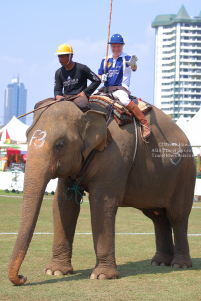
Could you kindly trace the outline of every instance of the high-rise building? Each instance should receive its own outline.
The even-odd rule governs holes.
[[[197,17],[190,17],[187,12],[183,4],[177,14],[158,15],[152,24],[152,27],[155,28],[155,73],[154,96],[154,105],[161,109],[168,115],[172,116],[175,121],[182,115],[188,120],[196,114],[201,107],[201,10]]]
[[[20,83],[18,78],[16,78],[12,80],[11,84],[8,84],[8,85],[5,91],[4,111],[4,124],[6,124],[11,120],[13,116],[18,116],[26,113],[27,92],[25,88],[23,83]],[[26,123],[26,117],[22,117],[21,120],[24,123]]]

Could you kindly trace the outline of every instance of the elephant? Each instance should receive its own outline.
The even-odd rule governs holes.
[[[115,217],[119,207],[133,207],[141,210],[143,214],[153,221],[155,231],[156,251],[151,261],[151,265],[170,265],[174,268],[187,268],[192,266],[187,236],[188,220],[192,208],[196,175],[195,163],[187,137],[171,118],[159,109],[153,106],[151,111],[145,115],[152,128],[152,135],[144,142],[140,132],[141,125],[136,121],[120,127],[112,115],[107,125],[106,118],[106,109],[97,104],[91,104],[92,109],[84,113],[71,101],[62,101],[40,109],[34,113],[34,121],[27,131],[28,147],[28,156],[25,173],[22,213],[18,235],[8,266],[8,279],[16,285],[24,284],[28,278],[18,273],[31,241],[38,217],[46,186],[51,179],[58,178],[57,188],[54,197],[53,206],[54,236],[52,250],[52,258],[46,267],[46,273],[53,275],[65,275],[74,272],[71,264],[72,248],[76,225],[80,210],[80,202],[81,196],[66,201],[66,192],[70,188],[69,179],[75,179],[82,169],[83,165],[88,161],[88,166],[82,174],[80,185],[89,193],[89,197],[92,231],[96,261],[95,267],[90,275],[90,279],[115,279],[119,277],[115,256]],[[95,155],[89,163],[88,158],[95,149]],[[47,104],[52,101],[48,99]],[[174,232],[174,243],[172,238]]]

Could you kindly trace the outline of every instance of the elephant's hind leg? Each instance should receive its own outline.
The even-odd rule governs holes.
[[[161,265],[162,266],[166,265],[164,266],[170,265],[173,259],[174,251],[174,249],[172,237],[172,229],[169,221],[166,215],[165,208],[163,212],[159,214],[147,210],[142,212],[153,221],[155,230],[156,246],[156,252],[154,256],[151,261],[151,264],[157,266]]]
[[[67,188],[67,185],[64,179],[58,179],[58,186],[55,195],[53,205],[54,232],[54,239],[52,249],[53,254],[50,263],[46,267],[46,274],[53,275],[64,275],[73,273],[73,268],[71,264],[72,251],[72,247],[77,221],[78,216],[80,211],[80,207],[73,198],[70,200],[65,200],[65,192]]]
[[[186,218],[188,217],[184,218],[178,222],[172,223],[172,225],[174,233],[174,240],[175,244],[174,257],[171,263],[171,266],[175,268],[187,268],[192,267],[192,263],[189,252],[189,247],[187,238],[188,218]]]
[[[190,256],[188,241],[187,237],[188,225],[188,220],[191,210],[193,202],[194,190],[195,178],[195,174],[194,165],[190,161],[191,165],[184,165],[185,169],[183,169],[179,177],[179,180],[177,184],[174,192],[169,202],[169,205],[167,209],[167,215],[170,221],[174,234],[174,242],[175,246],[174,251],[174,257],[171,264],[174,268],[187,268],[192,266],[192,262]]]

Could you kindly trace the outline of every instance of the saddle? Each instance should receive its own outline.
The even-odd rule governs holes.
[[[119,126],[124,126],[122,125],[128,124],[132,122],[133,115],[128,111],[126,107],[122,105],[119,99],[115,98],[114,98],[112,94],[108,93],[107,96],[103,95],[91,95],[89,101],[91,103],[95,103],[100,105],[105,108],[109,109],[110,106],[113,106],[113,116]],[[135,96],[130,95],[130,99],[137,105],[144,115],[152,109],[152,106],[148,103],[143,101],[142,99],[134,97]]]

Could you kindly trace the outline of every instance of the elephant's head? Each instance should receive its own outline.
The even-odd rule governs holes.
[[[107,138],[107,127],[104,113],[94,111],[90,111],[83,113],[78,109],[74,103],[64,101],[54,104],[50,106],[46,109],[42,109],[36,112],[34,118],[34,122],[27,131],[28,141],[28,157],[25,174],[22,214],[18,236],[9,264],[8,275],[10,281],[17,285],[25,284],[26,278],[17,274],[27,251],[32,238],[46,187],[50,179],[58,177],[65,177],[69,176],[74,177],[78,174],[85,159],[93,149],[102,150],[106,144]]]

